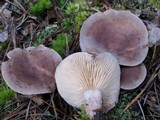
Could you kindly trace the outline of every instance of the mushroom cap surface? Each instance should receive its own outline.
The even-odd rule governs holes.
[[[131,67],[121,67],[121,88],[127,90],[135,89],[136,88],[144,81],[147,74],[147,71],[145,66],[143,63],[137,66]]]
[[[9,59],[8,61],[2,63],[2,65],[1,69],[4,80],[10,88],[19,93],[27,95],[40,94],[45,93],[49,93],[54,92],[55,86],[55,80],[54,78],[55,70],[57,66],[60,62],[62,60],[60,56],[53,50],[46,47],[42,45],[41,45],[37,47],[28,47],[27,49],[23,49],[17,48],[7,53],[7,55]]]
[[[145,58],[148,52],[148,46],[147,48],[148,42],[148,32],[143,22],[135,15],[128,11],[106,10],[108,11],[102,12],[98,12],[90,16],[83,24],[80,33],[80,44],[81,50],[86,52],[93,51],[98,53],[107,52],[105,51],[112,53],[118,60],[120,65],[131,66],[135,66],[141,63]]]
[[[74,107],[80,108],[83,103],[83,98],[85,91],[96,90],[100,90],[102,94],[103,107],[104,105],[108,110],[114,107],[115,103],[118,99],[120,86],[120,68],[117,60],[114,56],[109,53],[105,52],[105,53],[95,55],[84,52],[79,52],[71,55],[64,59],[58,66],[56,70],[55,77],[56,82],[58,91],[64,100],[69,104]]]

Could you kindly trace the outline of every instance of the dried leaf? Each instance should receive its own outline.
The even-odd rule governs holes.
[[[44,104],[43,99],[42,100],[41,96],[32,96],[31,99],[36,103],[39,105],[40,105]]]
[[[3,42],[7,40],[8,36],[8,31],[4,31],[0,33],[0,42]]]
[[[6,19],[10,19],[11,18],[11,14],[12,12],[6,9],[2,12],[3,14]]]
[[[154,44],[158,44],[160,41],[160,29],[156,24],[149,22],[147,22],[147,26],[149,35],[149,43]]]
[[[153,110],[157,113],[160,114],[160,106],[155,104],[152,106],[150,106],[152,110]]]

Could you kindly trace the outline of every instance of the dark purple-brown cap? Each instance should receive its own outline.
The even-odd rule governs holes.
[[[141,63],[145,58],[148,52],[148,46],[147,48],[148,42],[148,33],[146,28],[144,24],[137,16],[132,13],[128,11],[106,10],[108,11],[102,12],[98,12],[90,16],[83,24],[80,33],[80,46],[82,51],[87,51],[85,52],[93,51],[98,53],[107,52],[105,51],[112,53],[118,60],[120,65],[131,66],[135,66]]]
[[[27,95],[39,94],[48,93],[54,92],[55,86],[55,77],[54,79],[55,70],[58,65],[61,61],[62,60],[60,56],[53,50],[42,45],[41,45],[37,47],[28,47],[27,49],[23,49],[17,48],[7,53],[7,55],[9,59],[8,61],[2,63],[2,65],[1,69],[4,80],[10,88],[19,93]]]
[[[143,63],[137,66],[131,67],[121,67],[121,88],[124,89],[128,90],[135,89],[137,87],[144,81],[147,74],[147,71],[145,66]]]

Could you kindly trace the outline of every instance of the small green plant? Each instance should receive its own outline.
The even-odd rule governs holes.
[[[120,4],[116,4],[114,7],[114,9],[119,10],[125,10],[125,6]]]
[[[142,114],[141,116],[140,113],[137,112],[130,109],[126,110],[125,112],[123,111],[125,108],[127,103],[129,103],[130,99],[131,101],[132,95],[129,93],[123,93],[120,98],[120,99],[116,105],[116,107],[109,111],[107,114],[109,120],[134,120],[132,119],[139,120],[143,120]]]
[[[64,16],[65,14],[64,24],[65,28],[69,29],[72,28],[74,32],[79,32],[81,26],[84,21],[90,13],[89,11],[89,7],[86,2],[85,0],[75,0],[72,2],[70,2],[66,5],[65,10]]]
[[[149,0],[149,4],[153,6],[155,8],[160,8],[160,1],[158,0]]]
[[[46,36],[50,36],[52,33],[57,31],[58,29],[58,28],[57,24],[52,24],[54,25],[50,25],[46,27],[45,28],[43,31],[37,33],[37,37],[36,41],[32,44],[35,46],[39,46],[39,45],[44,43],[45,42],[45,38]]]
[[[0,50],[2,50],[7,49],[8,43],[6,40],[5,42],[1,42],[0,45]]]
[[[16,97],[16,93],[9,88],[5,83],[1,83],[0,86],[0,106],[3,106],[12,99]]]
[[[66,43],[68,40],[68,45],[70,45],[71,41],[71,36],[69,35],[68,37],[67,34],[63,33],[60,34],[58,34],[55,39],[52,40],[51,48],[58,52],[61,56],[62,57],[64,58],[66,53]]]
[[[65,5],[67,1],[65,0],[57,0],[58,6],[62,8],[63,6],[64,8],[64,4]]]
[[[32,13],[39,16],[41,14],[46,10],[51,8],[53,5],[51,1],[52,0],[38,0],[35,4],[31,5],[30,8],[31,13]]]
[[[79,120],[90,120],[90,118],[88,114],[86,113],[84,105],[82,105],[80,111],[78,112],[78,116],[80,116],[76,119]]]

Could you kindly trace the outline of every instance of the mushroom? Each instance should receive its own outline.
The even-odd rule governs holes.
[[[121,67],[121,83],[120,85],[122,89],[124,89],[129,90],[134,89],[140,85],[144,80],[147,74],[147,71],[145,66],[143,63],[137,66],[131,67]]]
[[[135,66],[143,62],[148,52],[148,46],[147,48],[148,42],[148,33],[146,28],[143,22],[135,15],[128,11],[123,11],[111,10],[113,9],[102,12],[98,12],[90,16],[83,24],[80,33],[80,44],[81,50],[86,52],[91,51],[89,50],[94,51],[98,53],[109,52],[113,54],[118,60],[120,65],[129,66]]]
[[[112,54],[105,52],[106,53],[96,54],[91,54],[84,52],[79,52],[71,55],[64,59],[58,66],[56,70],[55,77],[57,87],[58,91],[64,100],[69,104],[74,107],[79,108],[83,105],[85,106],[85,111],[89,114],[91,118],[95,115],[95,112],[104,109],[108,111],[109,110],[115,106],[115,104],[118,100],[119,93],[120,87],[120,68],[117,60]]]
[[[31,95],[38,94],[49,93],[54,92],[55,87],[55,83],[54,76],[55,70],[57,66],[60,62],[62,60],[60,56],[57,52],[42,45],[41,45],[37,47],[28,47],[27,49],[23,49],[17,48],[7,53],[7,55],[9,59],[7,62],[3,62],[2,65],[1,69],[4,80],[10,88],[19,93],[26,95]]]

